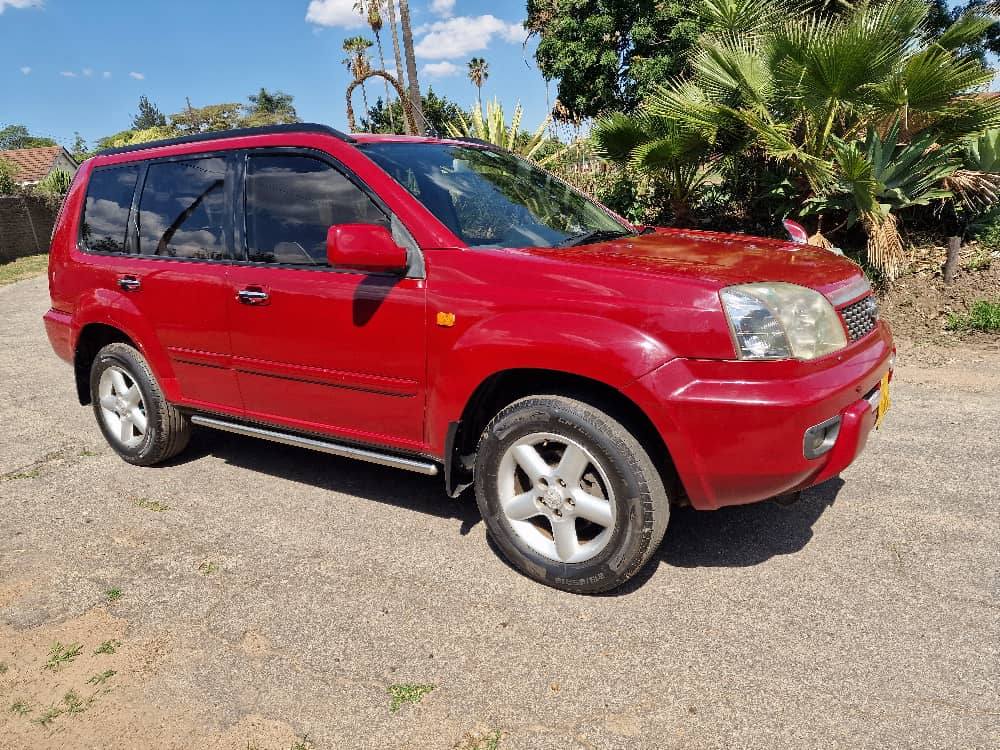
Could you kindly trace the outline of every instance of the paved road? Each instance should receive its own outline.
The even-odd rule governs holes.
[[[168,467],[141,470],[124,464],[104,445],[88,411],[75,404],[70,371],[48,348],[39,320],[47,304],[43,278],[0,289],[0,662],[0,736],[15,747],[146,747],[286,748],[304,733],[315,748],[483,748],[500,732],[500,748],[995,748],[1000,746],[1000,600],[998,596],[998,355],[946,351],[944,364],[922,367],[904,347],[888,422],[854,466],[789,509],[763,504],[711,513],[675,512],[661,552],[637,584],[616,597],[580,598],[536,585],[509,569],[489,546],[472,499],[445,499],[439,481],[213,432],[198,432],[189,451]],[[436,686],[420,703],[390,714],[388,688],[401,682]],[[81,655],[58,670],[42,667],[55,640],[82,643]],[[99,690],[85,680],[109,665],[116,671]],[[92,654],[105,638],[122,641],[115,655]],[[67,711],[66,691],[82,696],[86,710]],[[22,698],[29,712],[19,717],[6,706]],[[63,712],[42,726],[44,708]]]

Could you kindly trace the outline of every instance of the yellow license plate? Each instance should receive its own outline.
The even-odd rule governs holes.
[[[878,429],[880,427],[886,413],[889,409],[891,405],[890,391],[889,386],[889,375],[888,373],[883,376],[880,385],[879,399],[876,414],[875,428]]]

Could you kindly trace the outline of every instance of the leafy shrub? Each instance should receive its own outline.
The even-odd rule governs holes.
[[[973,238],[977,240],[982,246],[988,250],[1000,250],[1000,206],[978,218],[970,228],[970,232]]]
[[[43,195],[62,198],[68,192],[71,185],[73,177],[69,172],[59,169],[51,172],[35,185],[35,190]]]
[[[4,159],[0,159],[0,195],[8,195],[17,192],[18,186],[16,179],[17,169],[13,164]]]

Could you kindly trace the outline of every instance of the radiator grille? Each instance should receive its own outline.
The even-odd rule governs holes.
[[[841,309],[840,313],[846,326],[851,341],[857,341],[872,331],[878,318],[878,307],[873,296],[870,295]]]

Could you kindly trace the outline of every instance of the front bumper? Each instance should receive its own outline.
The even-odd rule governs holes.
[[[764,362],[674,359],[631,385],[624,391],[649,415],[663,438],[691,504],[702,510],[755,502],[808,487],[837,475],[863,450],[876,418],[869,399],[889,368],[894,349],[890,331],[882,321],[871,334],[840,352],[812,362],[786,361]],[[802,447],[805,431],[839,414],[841,426],[831,449],[815,459],[806,458]]]

